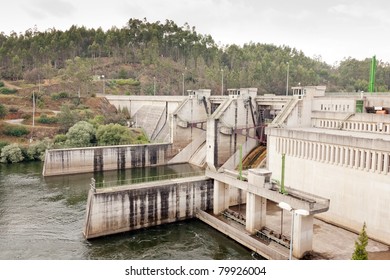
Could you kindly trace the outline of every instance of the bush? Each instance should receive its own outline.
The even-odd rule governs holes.
[[[37,160],[44,161],[45,157],[45,153],[47,149],[51,148],[53,144],[52,143],[50,139],[46,138],[42,141],[39,141],[32,144],[28,147],[27,152],[28,158],[31,160]]]
[[[65,99],[69,97],[69,94],[66,92],[61,92],[59,93],[53,93],[51,96],[52,99],[54,100]]]
[[[45,124],[53,124],[58,122],[58,119],[55,117],[49,117],[45,114],[42,114],[38,119],[37,121],[40,123]]]
[[[0,119],[4,118],[8,113],[8,109],[2,104],[0,104]]]
[[[112,145],[129,144],[132,140],[131,136],[130,131],[127,127],[122,126],[118,124],[112,124],[111,122],[111,124],[99,126],[96,133],[96,137],[99,145]]]
[[[13,94],[17,92],[17,90],[15,89],[11,89],[4,87],[0,87],[0,93],[3,94]]]
[[[116,83],[121,86],[127,85],[134,86],[139,86],[140,84],[140,82],[136,80],[130,78],[128,79],[118,79],[117,78]]]
[[[85,121],[80,121],[70,128],[66,135],[67,139],[66,142],[66,146],[71,147],[82,147],[89,146],[96,141],[96,131],[92,124],[89,123]]]
[[[23,161],[24,159],[22,152],[22,151],[20,148],[17,144],[11,144],[6,146],[1,150],[0,161],[0,162],[5,163],[15,163]]]
[[[29,134],[30,132],[25,126],[19,125],[7,125],[4,127],[4,131],[3,131],[5,135],[19,137]]]
[[[20,110],[18,108],[14,107],[10,107],[9,110],[10,113],[16,113]]]
[[[0,141],[0,154],[2,149],[2,148],[8,145],[9,145],[9,143],[5,141]]]
[[[57,148],[61,148],[65,147],[66,139],[67,141],[67,136],[64,134],[59,134],[54,137],[54,147]]]
[[[4,82],[0,81],[0,87],[4,87]]]

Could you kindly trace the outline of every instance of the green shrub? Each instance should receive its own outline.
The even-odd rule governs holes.
[[[20,110],[18,108],[14,107],[10,107],[9,110],[10,113],[16,113]]]
[[[79,121],[69,129],[66,135],[67,139],[65,143],[67,147],[83,147],[90,146],[95,142],[96,136],[96,130],[93,126],[93,125],[87,122],[83,121]]]
[[[42,114],[38,119],[37,121],[40,123],[45,124],[53,124],[58,122],[58,119],[55,117],[50,117],[45,114]]]
[[[15,89],[11,89],[4,87],[0,87],[0,93],[3,94],[13,94],[17,92],[17,90]]]
[[[5,141],[0,141],[0,154],[2,149],[2,148],[8,145],[9,145],[9,143]]]
[[[0,119],[4,118],[8,113],[8,109],[2,104],[0,104]]]
[[[28,158],[31,160],[37,160],[44,161],[45,157],[45,153],[47,149],[51,148],[53,145],[52,141],[50,139],[46,138],[44,140],[35,142],[28,147],[27,152]]]
[[[5,163],[15,163],[23,161],[24,159],[22,152],[22,151],[18,145],[16,144],[11,144],[2,148],[0,156],[0,162]]]
[[[121,86],[127,85],[134,86],[139,86],[140,84],[140,82],[136,80],[130,78],[128,79],[116,79],[116,83]]]
[[[66,92],[61,92],[59,93],[53,93],[51,96],[52,99],[55,100],[64,99],[69,97],[69,94]]]
[[[126,144],[130,143],[132,139],[131,138],[130,130],[126,127],[116,124],[111,123],[107,125],[102,125],[97,129],[96,136],[99,145],[117,145]]]
[[[4,82],[0,81],[0,87],[4,87]]]
[[[4,127],[4,131],[3,131],[5,135],[19,137],[29,134],[30,132],[25,126],[19,125],[7,125]]]

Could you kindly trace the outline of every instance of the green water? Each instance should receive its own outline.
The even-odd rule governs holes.
[[[178,173],[192,173],[200,170],[190,165],[177,165],[161,167],[128,170],[119,172],[115,171],[96,174],[93,173],[43,178],[41,174],[42,170],[42,163],[24,163],[10,165],[0,164],[0,259],[7,260],[22,259],[26,260],[35,259],[75,259],[79,260],[90,259],[144,259],[148,260],[159,259],[186,259],[193,260],[216,259],[253,259],[252,252],[199,221],[193,220],[100,238],[89,241],[85,240],[82,235],[87,195],[91,178],[95,177],[100,182],[121,182],[139,177],[150,177]]]

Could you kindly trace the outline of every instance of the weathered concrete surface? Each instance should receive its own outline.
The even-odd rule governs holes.
[[[281,179],[281,158],[284,153],[286,157],[286,164],[285,183],[293,188],[327,197],[332,201],[329,211],[318,215],[323,220],[355,232],[359,232],[366,221],[367,233],[370,238],[377,240],[386,244],[390,244],[390,188],[390,114],[380,115],[369,113],[361,113],[356,111],[356,100],[364,101],[364,106],[390,106],[390,93],[385,93],[380,96],[373,96],[367,95],[343,96],[305,97],[296,105],[281,129],[271,128],[266,129],[267,137],[267,168],[273,171],[274,179]]]
[[[43,176],[48,176],[80,173],[100,171],[126,169],[126,168],[139,167],[162,165],[166,163],[172,157],[171,144],[148,144],[144,145],[134,145],[112,146],[96,147],[80,148],[47,150],[43,170]]]
[[[196,208],[208,211],[212,209],[213,205],[213,190],[212,181],[203,176],[190,178],[178,179],[173,180],[147,183],[137,185],[125,186],[107,189],[90,190],[88,197],[84,235],[87,239],[102,236],[144,228],[156,225],[174,222],[195,217],[195,210]]]

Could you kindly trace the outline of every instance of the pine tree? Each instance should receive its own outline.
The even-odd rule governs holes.
[[[368,237],[366,231],[366,224],[365,221],[361,232],[360,233],[357,241],[355,241],[355,250],[352,256],[352,260],[368,260],[368,254],[366,250],[366,247],[368,243]]]

